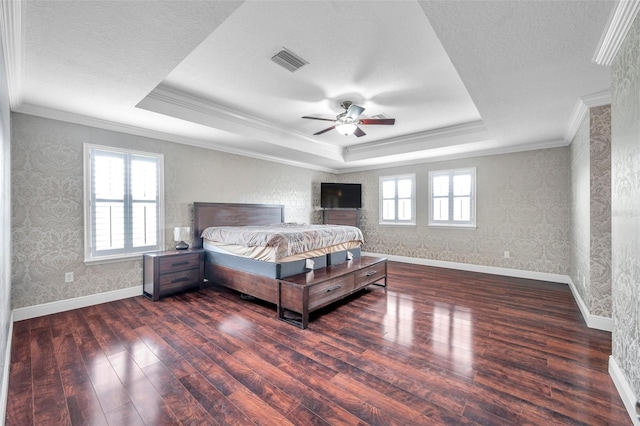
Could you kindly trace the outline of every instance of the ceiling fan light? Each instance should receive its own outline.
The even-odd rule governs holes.
[[[357,128],[356,124],[350,123],[344,123],[340,124],[337,124],[335,127],[336,131],[345,136],[348,136],[353,134]]]

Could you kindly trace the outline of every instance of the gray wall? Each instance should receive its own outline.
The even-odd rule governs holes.
[[[510,154],[488,156],[347,174],[341,175],[339,180],[363,183],[363,209],[361,222],[365,239],[364,251],[417,258],[567,275],[569,260],[569,165],[568,148],[563,147]],[[476,166],[477,192],[477,230],[428,228],[428,171],[451,169]],[[392,175],[416,172],[417,206],[417,223],[415,227],[379,225],[378,196],[379,176]],[[504,251],[510,251],[510,258],[504,259]]]
[[[558,148],[441,162],[333,176],[329,174],[265,161],[15,113],[12,117],[12,193],[13,213],[12,236],[14,251],[12,270],[13,287],[12,291],[13,309],[136,286],[142,281],[140,260],[88,266],[83,263],[83,241],[82,144],[86,142],[165,154],[166,245],[172,245],[170,231],[174,226],[192,223],[192,201],[271,203],[286,204],[287,221],[319,222],[319,182],[327,180],[355,181],[363,184],[362,226],[365,237],[365,251],[425,259],[518,269],[528,271],[567,275],[569,262],[569,148]],[[478,228],[474,230],[436,229],[427,227],[427,183],[429,171],[470,166],[477,167],[478,204],[477,209]],[[417,227],[379,226],[378,221],[378,176],[408,172],[417,173]],[[74,271],[75,282],[64,283],[64,272]],[[508,249],[511,258],[505,259],[503,255]]]
[[[612,355],[635,394],[636,399],[640,399],[640,330],[640,76],[640,15],[638,15],[616,57],[612,66],[612,257],[613,317],[614,325],[612,340]]]
[[[570,220],[571,226],[570,249],[570,276],[590,314],[610,318],[611,314],[611,106],[592,107],[583,121],[570,146],[571,177],[570,182],[571,205]]]
[[[320,214],[311,206],[318,205],[319,185],[329,174],[230,154],[20,114],[12,114],[12,197],[13,213],[12,236],[14,251],[12,270],[12,299],[13,309],[142,285],[141,260],[86,266],[83,261],[83,142],[163,153],[165,172],[165,210],[166,246],[173,245],[171,230],[174,226],[192,224],[192,202],[199,201],[285,204],[286,221],[320,222]],[[75,282],[64,283],[64,272],[74,272]]]
[[[10,151],[10,110],[6,69],[0,35],[0,246],[0,380],[0,385],[8,381],[8,377],[4,377],[4,372],[9,360],[5,358],[9,336],[11,313],[11,241],[10,234],[11,230],[10,219],[11,212]],[[4,422],[4,410],[0,408],[0,423]],[[0,407],[4,407],[5,401],[0,401]],[[0,391],[0,398],[4,393]]]

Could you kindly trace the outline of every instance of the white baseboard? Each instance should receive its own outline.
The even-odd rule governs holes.
[[[101,293],[63,300],[32,306],[21,308],[13,309],[13,321],[18,321],[71,310],[122,299],[138,296],[142,295],[143,290],[142,285],[133,287]]]
[[[2,381],[0,391],[0,425],[4,426],[6,417],[6,412],[8,397],[8,392],[11,357],[11,352],[13,328],[13,312],[11,314],[7,339],[7,345],[5,355],[5,362],[2,374]]]
[[[634,393],[623,374],[614,357],[610,355],[609,360],[609,368],[608,370],[611,377],[632,421],[633,425],[640,426],[640,418],[638,413],[636,413],[636,398]]]
[[[576,286],[573,282],[570,277],[566,277],[568,278],[568,284],[572,292],[574,299],[578,305],[584,320],[588,327],[604,331],[613,332],[613,319],[608,317],[604,317],[595,315],[591,315],[588,308],[579,293]]]
[[[611,332],[613,329],[613,318],[591,315],[586,305],[577,291],[570,277],[566,275],[520,270],[507,268],[442,261],[401,256],[373,253],[367,253],[363,252],[362,255],[367,255],[381,257],[386,257],[388,260],[430,266],[439,267],[505,276],[568,284],[577,303],[586,325],[590,328]]]
[[[438,267],[475,272],[522,278],[561,283],[568,284],[568,277],[564,275],[538,272],[488,266],[462,263],[400,256],[384,254],[370,253],[363,252],[362,255],[385,257],[389,260],[394,261]]]

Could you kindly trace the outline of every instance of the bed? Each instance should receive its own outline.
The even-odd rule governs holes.
[[[255,204],[212,203],[195,202],[194,207],[195,248],[205,248],[205,278],[209,283],[223,286],[276,305],[279,318],[303,328],[308,325],[308,313],[359,290],[355,284],[357,272],[373,264],[379,265],[368,279],[378,281],[383,279],[386,286],[386,259],[372,258],[362,258],[359,247],[362,236],[358,228],[359,238],[337,243],[329,237],[330,244],[302,252],[278,247],[271,251],[258,250],[258,256],[250,255],[242,250],[241,244],[230,244],[218,242],[200,236],[211,237],[211,227],[246,227],[263,228],[278,224],[285,227],[298,226],[284,223],[284,205]],[[331,283],[320,304],[315,302],[313,295],[323,284]],[[315,225],[315,232],[324,232],[324,228],[332,225]],[[289,311],[297,313],[299,317],[290,318]],[[227,232],[217,228],[214,232]]]

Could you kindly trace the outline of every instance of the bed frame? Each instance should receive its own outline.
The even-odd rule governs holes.
[[[383,279],[386,287],[386,258],[363,257],[344,264],[324,267],[308,274],[301,274],[285,278],[273,278],[255,274],[205,261],[205,279],[210,283],[223,286],[277,305],[278,318],[302,328],[307,328],[309,313],[343,298]],[[201,248],[203,244],[200,236],[205,228],[212,226],[236,226],[265,225],[284,222],[284,205],[216,203],[194,202],[194,229],[195,233],[194,248]],[[289,310],[300,315],[292,317],[288,314]]]
[[[284,222],[284,205],[216,203],[194,202],[194,218],[195,238],[194,247],[201,249],[203,242],[200,236],[206,227],[215,226],[237,226],[266,225]],[[205,261],[205,279],[209,282],[224,286],[240,292],[266,301],[275,304],[277,303],[277,280],[223,266],[213,264]]]

